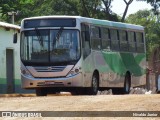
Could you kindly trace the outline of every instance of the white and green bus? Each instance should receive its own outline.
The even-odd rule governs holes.
[[[98,90],[108,88],[122,88],[124,93],[129,93],[130,87],[142,86],[146,84],[146,64],[144,28],[141,26],[128,24],[117,22],[113,22],[105,20],[100,20],[91,18],[87,18],[78,16],[43,16],[39,17],[26,18],[22,20],[21,27],[20,53],[21,61],[21,70],[22,88],[29,89],[35,89],[37,96],[44,96],[51,92],[68,91],[78,94],[85,94],[96,95]]]

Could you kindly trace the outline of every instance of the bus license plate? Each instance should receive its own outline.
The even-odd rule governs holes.
[[[45,85],[50,85],[55,83],[52,81],[45,81]]]

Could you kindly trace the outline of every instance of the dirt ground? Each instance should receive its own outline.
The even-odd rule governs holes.
[[[144,95],[146,94],[140,95],[106,95],[86,96],[72,96],[68,94],[62,95],[63,96],[58,95],[58,96],[49,95],[45,97],[37,97],[33,94],[29,95],[0,95],[0,111],[85,111],[136,111],[160,111],[160,94],[154,94]],[[62,117],[45,117],[46,120],[47,119],[58,119],[56,120],[63,119],[69,119],[67,120],[74,119],[78,120],[85,119],[100,119],[98,120],[105,119],[114,119],[118,120],[120,119],[125,120],[123,119],[129,120],[127,119],[139,120],[144,119],[144,117],[106,117],[102,116],[96,117],[91,116],[83,117],[63,117],[63,114]],[[160,117],[145,117],[146,120],[147,119],[152,119],[152,120],[156,119],[160,119]],[[35,120],[35,119],[39,120],[45,119],[43,118],[23,118],[24,119]],[[23,119],[15,117],[13,118],[9,118],[12,119]],[[0,119],[3,119],[8,120],[8,118],[4,118],[0,117]]]

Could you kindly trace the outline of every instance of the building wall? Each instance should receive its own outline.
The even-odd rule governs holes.
[[[2,27],[0,27],[0,94],[5,93],[21,93],[32,92],[34,91],[30,91],[22,89],[21,88],[21,83],[20,66],[20,39],[19,35],[20,35],[17,30],[11,29],[11,28],[6,30],[6,28]],[[13,84],[12,82],[8,83],[7,81],[8,81],[7,77],[9,76],[10,77],[7,73],[7,71],[8,70],[11,72],[12,72],[12,70],[9,70],[10,69],[10,67],[7,69],[7,65],[5,64],[9,63],[7,61],[6,54],[8,54],[7,50],[9,49],[9,51],[13,51],[13,79]],[[18,39],[17,44],[14,44],[13,41],[13,35],[16,31],[18,34]]]

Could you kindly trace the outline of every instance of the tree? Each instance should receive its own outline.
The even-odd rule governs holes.
[[[144,0],[148,2],[146,3],[150,3],[153,4],[159,2],[160,2],[160,0]]]
[[[111,4],[113,0],[102,0],[102,2],[105,7],[101,9],[103,10],[101,11],[103,11],[105,15],[104,14],[105,18],[106,19],[112,21],[119,21],[117,14],[113,13],[111,9]]]
[[[158,10],[160,6],[160,0],[146,0],[148,4],[149,2],[153,8],[154,9],[152,9],[155,15],[158,15],[159,14],[159,10]]]
[[[137,13],[129,15],[127,18],[127,22],[134,24],[140,25],[144,26],[145,30],[146,48],[147,46],[147,57],[148,59],[154,47],[160,44],[160,25],[158,22],[157,24],[157,19],[155,15],[154,16],[153,11],[149,10],[151,11],[145,10],[141,10],[137,12]]]
[[[126,7],[123,14],[121,21],[122,22],[124,22],[126,16],[129,6],[133,1],[134,0],[130,0],[127,2],[126,0],[122,0],[125,2],[126,6]]]
[[[15,20],[18,25],[22,19],[28,17],[38,16],[49,15],[80,15],[80,16],[96,18],[101,19],[105,19],[113,21],[118,21],[118,16],[114,13],[111,10],[111,2],[114,0],[92,0],[94,1],[88,0],[0,0],[0,12],[1,20],[8,22],[12,21],[11,20],[7,13],[12,11],[16,12],[19,11],[19,16],[17,16],[16,15]]]
[[[84,0],[80,0],[82,5],[82,8],[85,10],[82,12],[83,16],[91,17],[88,9]],[[86,2],[88,2],[87,0]],[[92,1],[92,3],[93,3],[93,2]],[[87,5],[88,5],[88,4],[87,3]],[[95,5],[96,7],[96,4]]]
[[[111,11],[111,2],[114,0],[93,0],[95,1],[87,0],[80,0],[81,2],[81,14],[79,15],[83,16],[95,18],[101,19],[105,19],[113,21],[119,21],[118,18],[118,16],[114,13]]]
[[[40,6],[37,8],[35,8],[34,13],[34,15],[80,15],[80,16],[96,18],[101,19],[106,19],[111,20],[118,21],[118,19],[117,15],[112,13],[110,8],[111,2],[114,0],[92,0],[94,1],[88,0],[54,0],[44,0],[38,1],[40,0],[35,0],[34,4],[36,5],[34,6]],[[105,4],[104,7],[102,7],[102,3]]]
[[[37,6],[38,6],[40,7],[35,7],[33,11],[34,15],[33,13],[34,16],[49,15],[79,15],[78,6],[78,0],[57,0],[59,1],[55,0],[35,0],[34,4]]]
[[[0,0],[1,5],[0,3],[1,12],[0,10],[1,14],[1,20],[8,22],[11,22],[11,19],[9,15],[8,16],[8,12],[14,11],[15,12],[20,11],[20,13],[21,15],[16,17],[15,20],[16,18],[17,23],[23,18],[30,14],[31,13],[31,9],[29,9],[32,5],[33,7],[33,0]]]

